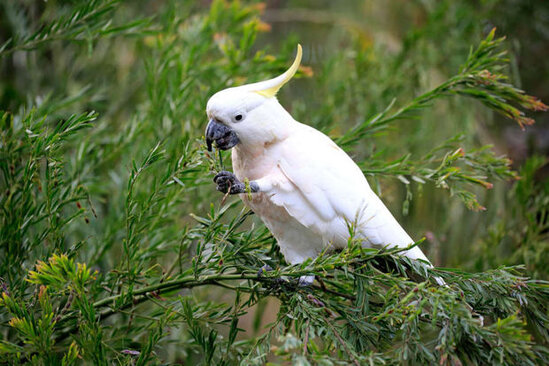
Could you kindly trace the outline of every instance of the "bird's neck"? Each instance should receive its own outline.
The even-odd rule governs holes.
[[[251,145],[243,144],[239,144],[234,148],[232,150],[232,159],[233,169],[236,175],[240,178],[247,178],[250,180],[255,180],[263,177],[275,167],[278,162],[275,158],[278,155],[272,151],[280,147],[277,145],[281,143],[285,140],[278,137],[272,139],[266,140],[261,143]]]

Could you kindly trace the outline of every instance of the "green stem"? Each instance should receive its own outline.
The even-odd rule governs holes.
[[[132,292],[133,296],[140,296],[155,292],[162,293],[175,290],[176,289],[189,288],[206,285],[214,284],[219,281],[236,280],[242,279],[243,280],[259,280],[257,281],[265,280],[265,278],[258,278],[256,274],[252,274],[248,275],[244,274],[229,274],[225,275],[214,275],[202,277],[198,280],[193,276],[189,276],[179,279],[143,287]],[[115,301],[125,295],[114,295],[98,301],[93,304],[94,308],[102,307]]]

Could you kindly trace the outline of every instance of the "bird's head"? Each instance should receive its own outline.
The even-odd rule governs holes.
[[[299,66],[302,55],[302,47],[298,45],[296,58],[290,68],[278,77],[268,80],[222,90],[213,95],[208,101],[206,110],[209,121],[205,134],[208,150],[211,151],[211,147],[214,142],[219,149],[227,150],[239,144],[251,146],[269,143],[285,136],[289,124],[294,120],[284,108],[277,102],[276,95],[279,89],[292,78]]]

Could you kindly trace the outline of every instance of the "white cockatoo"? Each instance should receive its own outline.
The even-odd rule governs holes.
[[[240,198],[259,216],[275,237],[287,262],[297,264],[308,258],[315,258],[325,247],[346,248],[350,236],[349,227],[354,227],[354,237],[362,240],[365,247],[407,247],[414,242],[371,188],[362,172],[352,159],[325,134],[309,126],[296,121],[279,103],[276,97],[278,90],[291,79],[300,65],[302,50],[298,44],[296,59],[288,70],[276,78],[251,84],[226,89],[218,92],[209,99],[206,110],[209,121],[205,132],[208,151],[214,141],[218,149],[226,150],[232,148],[232,165],[235,172],[221,171],[214,179],[218,190],[225,193],[240,194]],[[402,253],[411,258],[430,262],[417,246]],[[311,276],[304,281],[314,280]]]

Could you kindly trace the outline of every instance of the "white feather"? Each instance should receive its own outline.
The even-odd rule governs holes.
[[[414,242],[394,218],[384,204],[371,189],[360,169],[349,156],[328,137],[319,131],[292,120],[292,133],[285,139],[269,146],[260,156],[267,157],[274,157],[275,164],[256,161],[255,164],[244,163],[249,157],[241,155],[238,147],[233,153],[233,166],[238,177],[249,177],[253,172],[241,167],[263,165],[272,166],[261,179],[256,179],[262,192],[253,196],[251,202],[245,194],[241,198],[260,216],[276,238],[288,262],[299,263],[310,257],[314,257],[325,247],[330,245],[336,248],[346,247],[349,236],[349,223],[355,226],[355,237],[363,239],[365,246],[389,246],[406,247]],[[404,253],[410,257],[428,261],[419,248],[415,247]]]
[[[391,247],[405,248],[414,242],[372,190],[362,172],[349,156],[328,137],[319,131],[296,121],[278,102],[274,95],[293,75],[298,68],[302,49],[298,47],[296,59],[288,71],[274,79],[222,90],[210,98],[207,107],[208,117],[226,125],[236,133],[240,142],[233,149],[232,156],[234,172],[238,178],[254,181],[259,188],[259,192],[250,195],[241,193],[241,198],[261,218],[277,240],[283,254],[289,263],[295,264],[316,256],[326,247],[342,248],[346,246],[350,236],[349,227],[354,227],[354,237],[363,240],[364,246]],[[429,261],[417,246],[403,253],[414,259]],[[440,279],[436,279],[441,284],[445,283]],[[239,116],[237,123],[234,116]]]

